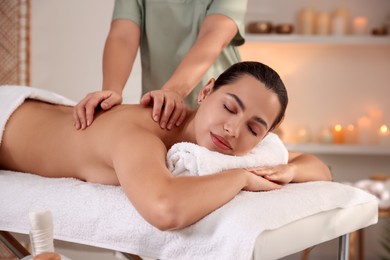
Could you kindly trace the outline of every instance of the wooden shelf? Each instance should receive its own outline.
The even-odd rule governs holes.
[[[384,155],[382,156],[390,155],[390,146],[370,145],[345,145],[323,144],[286,144],[287,149],[293,151],[316,154],[341,155]]]
[[[332,35],[326,36],[314,35],[310,36],[306,35],[291,34],[289,35],[267,34],[254,34],[246,33],[246,42],[249,43],[257,42],[260,43],[283,43],[304,44],[302,43],[311,44],[315,44],[338,45],[377,45],[390,46],[390,35],[382,36],[357,36],[353,35],[343,36],[338,36]]]

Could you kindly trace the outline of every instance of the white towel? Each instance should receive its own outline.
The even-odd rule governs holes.
[[[76,104],[75,102],[67,98],[52,92],[46,90],[35,88],[23,86],[12,86],[7,85],[3,86],[0,86],[0,144],[1,144],[4,128],[11,114],[27,99],[34,99],[52,103],[55,104],[66,105],[71,106]]]
[[[138,213],[122,191],[121,187],[88,183],[69,178],[47,178],[34,175],[0,170],[0,230],[29,234],[30,225],[28,215],[32,211],[50,210],[53,214],[54,238],[62,240],[127,252],[159,259],[226,259],[250,259],[256,238],[265,230],[276,229],[299,219],[321,212],[338,208],[346,208],[376,200],[376,198],[364,191],[347,185],[329,182],[313,182],[287,185],[281,189],[268,192],[241,192],[232,200],[194,224],[181,230],[162,232],[147,223]]]
[[[168,167],[175,176],[184,175],[192,176],[201,175],[206,175],[223,171],[224,170],[236,168],[245,168],[259,166],[272,166],[282,164],[286,164],[288,161],[288,151],[277,135],[273,133],[269,133],[252,151],[242,156],[231,156],[208,150],[207,148],[194,144],[185,142],[176,144],[171,147],[167,154],[167,161]]]

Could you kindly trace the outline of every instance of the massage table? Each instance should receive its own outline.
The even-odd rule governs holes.
[[[160,231],[144,220],[127,198],[121,187],[89,183],[74,178],[47,178],[32,174],[0,170],[0,231],[29,234],[30,228],[28,216],[31,211],[52,211],[54,226],[54,239],[88,245],[146,257],[163,259],[277,259],[332,239],[340,238],[339,259],[348,259],[348,234],[376,223],[378,219],[378,201],[376,197],[360,189],[336,182],[312,182],[287,184],[280,189],[266,192],[240,192],[230,201],[192,225],[183,229],[174,231]],[[205,175],[214,173],[230,168],[238,168],[265,165],[276,165],[288,162],[288,152],[281,140],[274,134],[270,133],[252,151],[243,156],[226,156],[189,143],[179,143],[171,147],[167,155],[167,164],[173,175]],[[57,94],[40,89],[18,86],[2,86],[0,90],[0,136],[6,126],[6,122],[16,108],[27,98],[31,98],[62,105],[74,105],[75,102]],[[4,241],[9,236],[2,232]]]
[[[54,239],[108,249],[135,255],[161,259],[245,259],[278,259],[333,239],[339,238],[339,259],[348,259],[349,233],[356,231],[377,223],[378,217],[378,203],[377,198],[360,189],[334,182],[317,182],[297,184],[290,184],[278,191],[249,194],[272,202],[258,207],[264,214],[249,209],[244,200],[245,196],[240,196],[193,225],[180,231],[158,231],[143,220],[132,207],[119,187],[87,183],[73,179],[60,179],[46,178],[34,175],[0,170],[0,230],[9,232],[25,234],[29,234],[28,212],[34,209],[51,210],[54,218]],[[240,241],[246,239],[246,233],[250,236],[255,235],[254,239],[240,245]],[[253,219],[237,212],[247,210],[246,214],[259,214]],[[82,220],[77,220],[84,208],[88,210]],[[255,232],[251,232],[259,222],[265,224]],[[306,208],[311,203],[320,205],[311,209]],[[312,194],[309,202],[304,202],[308,194]],[[225,235],[224,241],[215,240]],[[46,197],[54,198],[54,202]],[[67,192],[74,193],[66,196]],[[313,194],[313,190],[319,191]]]

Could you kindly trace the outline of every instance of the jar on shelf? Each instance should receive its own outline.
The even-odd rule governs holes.
[[[315,33],[316,13],[317,12],[313,9],[309,8],[303,8],[299,13],[298,19],[298,23],[299,33],[305,35],[311,35]]]
[[[331,33],[334,35],[344,35],[348,34],[349,28],[349,13],[347,9],[341,8],[339,8],[334,11],[332,15],[331,26]]]
[[[331,18],[329,13],[325,12],[319,12],[316,16],[316,31],[315,29],[316,34],[321,35],[328,35],[330,34],[330,30]]]

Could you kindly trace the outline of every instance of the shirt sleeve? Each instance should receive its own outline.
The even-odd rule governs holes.
[[[245,40],[244,35],[245,37],[245,28],[244,21],[247,8],[247,0],[214,0],[209,7],[208,12],[207,10],[207,15],[214,14],[221,14],[226,16],[232,19],[236,23],[238,30],[237,34],[235,36],[232,41],[232,45],[238,46],[244,44]]]
[[[142,16],[141,8],[137,0],[115,0],[114,10],[113,13],[112,20],[121,19],[126,19],[131,20],[140,26],[141,26],[141,14]]]

